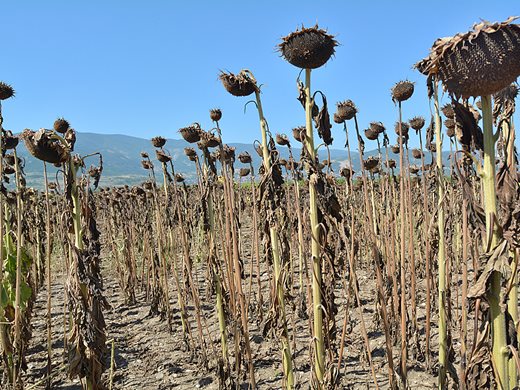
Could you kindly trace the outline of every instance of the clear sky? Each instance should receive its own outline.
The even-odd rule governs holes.
[[[208,110],[219,106],[223,112],[222,125],[225,141],[250,143],[259,138],[258,118],[252,105],[244,112],[245,98],[236,98],[226,93],[218,79],[219,69],[237,72],[243,68],[250,69],[262,85],[264,110],[272,132],[290,133],[291,128],[304,123],[304,113],[297,100],[296,80],[299,70],[282,59],[275,49],[280,39],[301,25],[310,26],[317,22],[340,42],[335,57],[323,67],[313,72],[313,89],[324,91],[333,114],[337,100],[351,99],[358,105],[360,125],[363,129],[372,121],[383,121],[388,128],[392,127],[398,116],[390,97],[390,89],[396,81],[407,79],[416,82],[416,91],[412,99],[404,104],[404,120],[416,115],[430,116],[424,77],[411,67],[425,56],[436,38],[466,31],[481,18],[492,21],[504,20],[511,15],[520,15],[519,1],[317,1],[221,1],[45,0],[0,0],[1,18],[0,63],[0,80],[12,84],[17,92],[16,98],[4,103],[5,128],[18,132],[25,128],[50,127],[57,116],[65,116],[77,131],[104,133],[118,133],[147,138],[158,135],[179,139],[178,129],[197,121],[207,130],[211,127]],[[336,124],[333,129],[334,147],[341,148],[345,139],[340,127]]]

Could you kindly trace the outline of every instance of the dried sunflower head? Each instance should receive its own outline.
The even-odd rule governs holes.
[[[371,127],[364,131],[366,138],[370,140],[377,140],[380,133],[376,130]]]
[[[247,164],[252,162],[252,159],[250,154],[246,151],[244,151],[238,155],[238,158],[241,163]]]
[[[10,98],[14,96],[15,94],[15,92],[12,86],[3,82],[0,82],[0,100],[5,100]]]
[[[371,129],[379,134],[383,133],[386,129],[383,123],[381,122],[372,122],[371,121],[370,126]]]
[[[391,91],[392,98],[393,102],[402,102],[407,100],[413,95],[414,89],[414,83],[406,80],[405,81],[401,81],[395,84]]]
[[[195,149],[189,147],[185,147],[184,150],[185,155],[191,160],[192,159],[196,159],[197,155]]]
[[[199,124],[195,123],[191,125],[180,129],[179,132],[185,141],[192,143],[198,142],[201,139],[202,131]]]
[[[8,130],[4,132],[3,138],[3,148],[4,150],[15,149],[17,146],[19,142],[19,138],[18,136],[14,136],[10,130]]]
[[[59,133],[64,134],[65,134],[70,127],[70,125],[68,121],[66,119],[62,118],[57,118],[53,125],[54,130]]]
[[[446,127],[446,135],[450,138],[454,137],[456,133],[455,132],[455,124],[453,120],[448,118],[449,119],[446,119],[444,123]]]
[[[379,165],[380,161],[379,157],[371,156],[364,160],[364,168],[369,171],[374,169]]]
[[[390,169],[395,169],[396,167],[396,161],[392,159],[389,159],[386,163],[385,161],[386,166]]]
[[[26,146],[31,155],[43,161],[55,164],[60,164],[68,160],[70,156],[70,149],[59,140],[53,132],[43,129],[41,129],[37,132],[27,129],[22,132],[21,137],[23,139]]]
[[[210,132],[202,131],[201,129],[200,136],[200,143],[206,148],[213,148],[219,146],[220,142],[220,138],[214,135]]]
[[[480,96],[491,95],[503,89],[513,82],[520,74],[520,25],[512,23],[516,18],[511,16],[505,22],[490,23],[485,21],[474,25],[471,31],[464,33],[460,33],[452,37],[437,39],[433,45],[428,56],[414,65],[418,70],[430,78],[434,77],[441,81],[445,90],[458,97],[466,98]]]
[[[250,173],[250,168],[241,168],[239,172],[240,177],[245,177],[249,175]]]
[[[357,113],[358,111],[353,101],[351,100],[346,100],[342,102],[339,102],[336,104],[337,108],[335,116],[337,115],[338,119],[342,120],[343,121],[352,119]]]
[[[293,135],[296,141],[301,142],[305,139],[306,131],[306,127],[302,126],[300,126],[292,129]]]
[[[349,166],[345,166],[340,169],[340,175],[345,178],[348,179],[354,175],[355,173]]]
[[[162,163],[166,163],[171,161],[172,157],[168,155],[164,152],[161,150],[156,150],[156,156],[158,160]]]
[[[409,131],[409,125],[405,122],[396,122],[395,125],[395,131],[397,135],[403,134],[401,135],[406,136],[407,136]]]
[[[311,28],[306,28],[302,26],[301,30],[297,30],[282,38],[282,43],[279,44],[278,48],[282,55],[288,62],[297,67],[304,69],[315,69],[324,65],[331,57],[334,53],[337,42],[332,35],[328,34],[325,30],[320,29],[317,25]]]
[[[425,120],[424,118],[420,116],[417,116],[409,120],[409,125],[417,132],[421,130],[424,126],[425,124]]]
[[[166,139],[160,136],[156,136],[151,139],[152,145],[157,148],[159,148],[163,147],[166,143]]]
[[[420,167],[419,167],[415,165],[411,165],[409,168],[410,173],[413,174],[418,174],[419,170],[420,172]]]
[[[412,151],[412,156],[416,159],[420,159],[422,158],[424,154],[423,154],[422,150],[414,148]]]
[[[5,164],[3,167],[3,174],[6,175],[10,175],[14,173],[15,173],[15,169],[11,165]]]
[[[333,121],[337,124],[342,124],[346,121],[340,117],[337,113],[334,113],[333,116]]]
[[[455,115],[454,109],[452,105],[448,103],[441,108],[442,113],[446,116],[444,117],[448,118],[453,119]]]
[[[289,146],[290,148],[290,142],[286,134],[276,134],[276,143],[281,146]]]
[[[221,72],[219,77],[223,85],[227,91],[231,94],[235,96],[248,96],[257,91],[259,91],[255,80],[252,76],[250,72],[246,70],[242,70],[236,75],[230,72]]]
[[[217,109],[211,109],[210,112],[210,117],[212,121],[217,122],[221,119],[222,115],[222,113],[220,109],[216,108]]]
[[[236,148],[228,145],[223,145],[222,152],[222,156],[226,161],[230,162],[234,162],[235,158]],[[218,150],[217,153],[218,158],[220,159],[221,155],[220,150]]]

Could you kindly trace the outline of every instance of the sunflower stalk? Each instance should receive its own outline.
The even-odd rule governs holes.
[[[285,379],[285,387],[290,390],[294,388],[294,384],[293,364],[286,318],[285,298],[283,278],[284,274],[282,267],[280,253],[280,244],[277,227],[272,225],[269,228],[274,269],[274,282],[276,295],[279,305],[280,314],[283,325],[283,330],[281,338],[282,361]],[[255,92],[256,101],[260,123],[260,127],[262,138],[262,149],[265,172],[268,175],[272,168],[271,164],[270,155],[267,139],[267,124],[263,112],[260,95],[258,88]]]
[[[310,199],[309,204],[310,210],[309,210],[312,240],[311,245],[312,273],[312,295],[313,315],[314,353],[314,373],[317,381],[317,385],[320,390],[323,386],[325,366],[325,354],[323,328],[322,281],[322,274],[319,238],[320,234],[320,227],[318,217],[317,192],[315,185],[315,181],[311,175],[309,182],[309,195]],[[314,139],[312,119],[312,110],[314,103],[311,92],[311,69],[305,69],[305,93],[306,135],[304,141],[311,163],[315,165],[316,159],[316,151],[314,145]]]
[[[444,174],[442,158],[442,145],[441,122],[438,92],[438,82],[435,80],[434,89],[434,113],[436,145],[436,162],[437,166],[438,194],[438,216],[437,214],[439,240],[438,247],[438,293],[439,329],[439,366],[438,389],[442,390],[446,388],[448,360],[447,341],[446,302],[446,265],[445,242],[445,217],[444,198],[445,194],[444,183]]]
[[[46,215],[46,245],[45,254],[46,268],[47,306],[47,379],[47,384],[46,382],[47,389],[51,389],[52,381],[51,382],[52,374],[52,321],[51,310],[52,306],[51,293],[51,252],[52,248],[51,243],[50,207],[49,192],[46,163],[43,162],[44,172],[45,197]]]
[[[21,174],[16,149],[14,149],[13,152],[15,162],[16,192],[16,222],[17,226],[16,235],[16,278],[15,303],[14,342],[17,360],[13,367],[13,383],[17,383],[19,374],[18,370],[22,365],[21,363],[23,358],[22,354],[21,325],[22,318],[21,297],[22,267],[22,247],[23,243],[22,226],[22,209],[23,207],[21,181]]]
[[[407,385],[407,330],[406,326],[407,316],[406,291],[406,251],[405,240],[406,224],[405,201],[404,195],[405,193],[405,177],[407,170],[404,165],[404,154],[402,124],[402,115],[401,100],[398,104],[399,120],[398,126],[399,132],[398,136],[399,140],[399,176],[400,200],[399,215],[400,219],[399,223],[400,229],[400,273],[401,289],[400,293],[401,329],[401,359],[400,363],[401,377],[405,389]]]
[[[3,287],[4,271],[4,257],[5,253],[4,246],[4,195],[0,191],[0,292]],[[12,349],[8,334],[9,330],[3,309],[0,307],[0,350],[8,356],[8,360],[11,355]],[[3,185],[3,173],[4,171],[3,162],[4,138],[2,108],[2,102],[0,99],[0,175],[0,185]],[[12,378],[11,368],[10,365],[4,365],[5,369],[6,369],[8,378]]]
[[[497,202],[495,168],[495,147],[496,139],[493,132],[493,125],[492,104],[490,95],[481,96],[484,140],[484,157],[483,168],[481,174],[483,192],[484,208],[486,219],[486,236],[490,238],[490,242],[485,242],[485,248],[492,250],[497,246],[501,238],[497,221]],[[490,315],[492,334],[492,357],[496,366],[498,376],[497,381],[503,390],[507,390],[510,388],[508,359],[509,351],[507,347],[506,322],[505,314],[501,308],[502,297],[501,296],[501,288],[503,276],[500,271],[496,270],[492,272],[490,279],[490,286],[487,294],[487,298],[490,306]]]
[[[161,221],[161,214],[159,211],[159,198],[156,192],[156,207],[155,216],[157,228],[159,233],[158,246],[158,254],[160,258],[161,268],[161,277],[163,281],[165,296],[165,303],[169,327],[172,328],[172,318],[169,300],[169,287],[167,281],[167,265],[163,250],[161,241],[163,221]],[[173,254],[172,255],[173,272],[177,289],[177,295],[180,312],[181,321],[184,339],[189,348],[189,341],[191,334],[189,327],[185,303],[182,293],[177,261],[176,262],[177,257]],[[165,162],[161,162],[163,175],[163,187],[166,204],[168,204],[169,195],[167,175],[167,167]],[[167,224],[168,228],[168,239],[172,249],[174,246],[173,229]]]
[[[425,171],[425,162],[424,153],[421,153],[422,184],[423,196],[423,234],[425,247],[424,252],[426,286],[425,331],[426,338],[425,345],[425,354],[427,367],[429,367],[431,363],[430,349],[431,317],[431,273],[430,250],[430,242],[428,239],[428,235],[430,218],[428,206],[427,185],[428,177]],[[418,131],[421,152],[423,149],[422,130]]]

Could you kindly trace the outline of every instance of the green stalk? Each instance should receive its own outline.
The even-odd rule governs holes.
[[[435,132],[436,136],[436,158],[438,181],[438,217],[437,215],[439,240],[438,247],[438,265],[439,269],[438,292],[439,326],[439,372],[438,389],[442,390],[446,388],[447,358],[447,333],[445,291],[446,285],[446,266],[445,243],[445,221],[444,204],[443,200],[444,196],[444,176],[442,160],[442,146],[441,123],[440,111],[438,93],[438,82],[436,81],[434,85]]]
[[[283,324],[283,332],[281,336],[283,369],[285,374],[286,388],[290,390],[294,388],[294,381],[292,355],[289,340],[285,307],[285,298],[283,286],[282,271],[280,256],[280,245],[278,233],[276,226],[270,226],[270,230],[271,248],[273,257],[274,273],[274,280],[277,299],[279,303],[281,317]],[[262,146],[264,166],[267,175],[271,169],[271,164],[267,140],[267,135],[266,122],[263,113],[260,96],[260,92],[258,90],[255,92],[260,124],[262,139]]]
[[[481,178],[484,196],[484,209],[486,217],[486,236],[491,238],[491,242],[485,243],[485,247],[491,250],[495,248],[501,238],[498,229],[498,225],[494,220],[497,215],[497,207],[495,175],[495,144],[496,140],[493,133],[491,96],[487,95],[481,97],[482,107],[484,142],[484,163]],[[490,278],[490,286],[487,297],[490,306],[492,338],[492,356],[496,365],[502,389],[509,390],[508,361],[508,350],[507,346],[505,313],[503,313],[500,307],[501,297],[501,289],[502,273],[498,271],[493,271]]]
[[[309,209],[312,239],[311,245],[312,265],[313,270],[312,281],[313,315],[313,328],[315,344],[314,363],[314,369],[318,388],[322,388],[323,384],[325,365],[323,326],[322,295],[321,297],[322,277],[319,237],[319,226],[317,200],[317,193],[313,180],[309,180],[309,192],[310,200],[309,204],[310,210]],[[305,69],[305,88],[306,100],[305,104],[306,120],[306,129],[305,146],[310,155],[310,160],[314,165],[316,158],[316,151],[314,145],[312,118],[312,113],[313,101],[311,93],[311,69]]]

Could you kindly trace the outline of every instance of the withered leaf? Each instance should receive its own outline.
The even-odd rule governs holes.
[[[304,84],[300,81],[298,81],[297,86],[299,94],[298,98],[297,99],[301,104],[305,111],[306,97],[305,87]],[[312,117],[316,117],[319,113],[319,109],[317,105],[313,101],[312,113]]]
[[[457,138],[461,144],[471,149],[483,150],[483,133],[477,122],[477,113],[467,102],[463,104],[453,100],[452,102],[452,106],[454,110],[454,119],[456,123],[456,134]]]
[[[333,143],[333,139],[331,135],[331,130],[332,126],[330,122],[330,117],[328,111],[327,105],[327,101],[325,95],[321,94],[323,103],[322,107],[317,116],[314,117],[315,124],[318,131],[318,134],[327,146]]]
[[[474,285],[469,288],[467,297],[470,299],[474,299],[481,298],[486,300],[489,289],[491,275],[495,272],[500,272],[502,275],[502,280],[507,281],[511,273],[511,269],[509,263],[509,254],[508,243],[506,240],[502,240],[494,249],[481,255],[479,262],[484,265],[484,269],[483,269]]]

